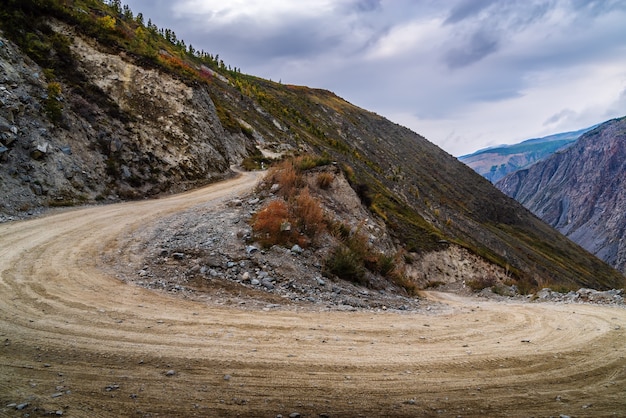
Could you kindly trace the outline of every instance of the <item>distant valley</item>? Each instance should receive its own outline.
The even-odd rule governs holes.
[[[556,134],[540,138],[530,139],[517,144],[496,146],[477,151],[473,153],[459,157],[459,160],[466,164],[488,180],[495,183],[508,174],[527,167],[547,157],[555,152],[566,148],[576,141],[581,135],[597,126],[595,126],[575,131]]]

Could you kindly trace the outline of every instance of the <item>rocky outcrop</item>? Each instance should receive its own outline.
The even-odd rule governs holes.
[[[100,51],[94,43],[79,36],[66,26],[56,22],[54,29],[74,40],[70,46],[76,65],[74,77],[82,77],[79,84],[53,78],[0,34],[0,197],[0,215],[4,219],[48,206],[65,206],[97,201],[111,201],[149,196],[165,192],[179,191],[223,177],[229,170],[230,165],[241,161],[255,146],[247,137],[226,132],[222,126],[214,104],[207,89],[190,86],[170,75],[156,69],[144,68],[119,55]],[[51,102],[60,112],[55,124],[47,114]],[[50,86],[58,83],[58,96],[50,97]]]
[[[546,222],[589,251],[626,274],[626,117],[607,122],[584,135],[571,147],[529,168],[512,174],[497,183],[498,188],[517,200]]]

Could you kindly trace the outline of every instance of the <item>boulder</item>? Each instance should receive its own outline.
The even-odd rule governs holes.
[[[50,146],[48,142],[44,142],[44,143],[37,144],[33,150],[31,152],[31,157],[36,160],[38,160],[44,157],[49,151]]]

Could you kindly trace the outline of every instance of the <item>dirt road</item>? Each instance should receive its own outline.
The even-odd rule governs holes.
[[[436,313],[338,312],[244,310],[183,300],[123,283],[103,272],[99,255],[120,245],[118,238],[158,218],[206,201],[219,201],[249,188],[255,177],[249,174],[197,191],[158,200],[88,208],[54,214],[34,220],[0,225],[0,417],[53,414],[76,417],[159,416],[288,416],[294,412],[306,416],[601,416],[626,416],[626,310],[604,306],[485,302],[448,294],[429,294],[448,306]]]

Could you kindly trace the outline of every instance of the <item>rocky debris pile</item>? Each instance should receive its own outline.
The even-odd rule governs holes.
[[[324,259],[331,248],[321,245],[312,249],[293,245],[288,248],[277,246],[265,249],[255,244],[251,238],[253,232],[248,222],[252,215],[262,207],[264,198],[250,197],[220,203],[218,207],[210,205],[200,206],[160,221],[149,230],[135,231],[129,239],[131,244],[121,252],[140,255],[134,260],[120,259],[113,254],[107,256],[106,264],[113,264],[117,274],[121,279],[140,286],[179,295],[186,298],[210,300],[214,303],[261,309],[308,307],[315,309],[351,310],[370,309],[409,311],[420,309],[423,303],[420,299],[406,295],[400,288],[385,281],[376,282],[376,288],[368,288],[345,281],[324,276],[323,270]]]
[[[624,289],[613,289],[605,291],[600,291],[586,288],[582,288],[576,291],[571,291],[567,293],[561,293],[553,291],[548,288],[544,288],[535,294],[534,300],[542,302],[544,301],[572,303],[592,303],[610,305],[624,305]]]
[[[491,287],[487,287],[483,289],[476,293],[476,295],[488,298],[515,298],[519,299],[522,298],[526,298],[526,296],[520,294],[517,285],[507,285],[502,283],[498,283]]]
[[[603,291],[585,288],[565,293],[558,292],[548,288],[544,288],[533,294],[521,294],[515,285],[509,286],[500,283],[494,286],[487,287],[479,291],[473,291],[465,286],[454,285],[437,287],[437,290],[445,291],[474,297],[506,302],[513,300],[520,302],[539,302],[562,303],[583,303],[622,306],[626,306],[624,298],[624,289],[614,289]]]
[[[333,247],[329,241],[307,249],[298,246],[263,248],[253,241],[250,220],[273,195],[254,194],[218,203],[207,203],[158,221],[151,227],[133,232],[122,241],[128,243],[118,252],[106,254],[104,264],[109,266],[120,279],[136,285],[186,298],[224,305],[237,305],[243,308],[267,310],[279,308],[286,309],[356,310],[369,309],[436,312],[444,308],[408,295],[401,289],[387,281],[370,278],[373,286],[369,288],[326,276],[323,269],[324,261]],[[533,295],[521,295],[515,285],[505,285],[501,281],[476,293],[466,286],[464,280],[442,280],[434,289],[501,301],[525,301],[624,305],[623,290],[597,291],[589,288],[563,294],[546,288]],[[435,260],[424,259],[420,265],[429,273],[431,265],[447,265],[439,259],[464,260],[468,254],[455,254],[452,247]],[[476,271],[451,268],[449,276],[476,275]],[[439,277],[446,276],[440,271]]]

